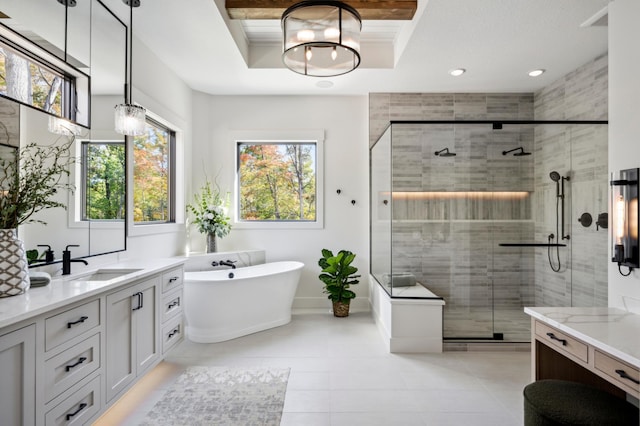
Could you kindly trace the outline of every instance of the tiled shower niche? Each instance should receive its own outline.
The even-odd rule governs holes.
[[[522,246],[518,244],[549,243],[548,235],[556,232],[556,188],[548,173],[555,170],[574,179],[565,185],[565,228],[567,233],[577,232],[574,241],[602,245],[605,251],[605,259],[590,259],[593,265],[606,261],[606,234],[576,229],[573,206],[599,204],[604,187],[606,212],[606,158],[604,176],[593,151],[607,144],[605,124],[537,124],[533,122],[461,122],[400,122],[391,124],[371,149],[371,272],[392,298],[416,298],[431,297],[426,289],[445,300],[443,334],[445,339],[484,340],[522,342],[530,340],[529,320],[522,310],[526,306],[571,306],[574,300],[585,306],[600,305],[598,297],[588,291],[602,286],[597,282],[602,274],[582,274],[571,269],[572,264],[585,263],[583,259],[572,260],[571,241],[561,248]],[[554,262],[558,256],[563,263],[560,272],[553,272],[547,262],[549,253]],[[580,277],[579,282],[572,282],[572,276]]]

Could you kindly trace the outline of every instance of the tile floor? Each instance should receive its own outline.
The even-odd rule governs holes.
[[[168,358],[143,379],[98,421],[97,425],[136,425],[161,397],[168,384],[187,366],[198,365],[291,367],[281,426],[345,425],[430,425],[478,425],[505,426],[522,424],[522,389],[530,380],[530,354],[526,352],[505,351],[489,352],[447,352],[440,354],[387,354],[373,319],[368,312],[354,312],[347,318],[334,318],[329,312],[314,312],[294,313],[291,324],[226,342],[214,344],[197,344],[185,341],[172,351]]]

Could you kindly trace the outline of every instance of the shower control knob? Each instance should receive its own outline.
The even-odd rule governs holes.
[[[583,227],[588,227],[592,224],[593,220],[593,219],[590,213],[585,212],[578,218],[578,222],[582,224]]]

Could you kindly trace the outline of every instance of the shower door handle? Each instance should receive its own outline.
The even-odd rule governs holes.
[[[546,334],[550,339],[555,340],[559,342],[564,346],[568,345],[567,344],[567,340],[563,339],[561,339],[555,336],[554,333],[548,332],[550,333],[546,333]]]

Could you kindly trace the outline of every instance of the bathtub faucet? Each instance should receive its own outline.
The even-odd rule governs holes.
[[[236,261],[228,260],[224,261],[222,260],[217,263],[221,266],[228,266],[232,268],[232,269],[236,269],[236,264],[235,266]]]

